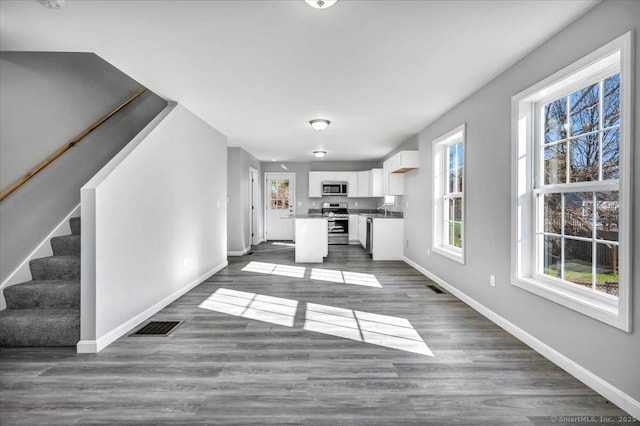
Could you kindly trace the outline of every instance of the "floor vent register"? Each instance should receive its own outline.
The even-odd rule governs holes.
[[[133,336],[167,336],[171,334],[183,321],[151,321],[146,324],[130,335]]]

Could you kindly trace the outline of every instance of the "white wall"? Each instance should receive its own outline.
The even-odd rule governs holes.
[[[5,189],[35,166],[139,90],[141,85],[94,54],[86,53],[0,52],[0,190]],[[80,188],[166,106],[167,102],[151,92],[147,92],[114,116],[0,203],[0,279],[2,287],[21,282],[13,277],[14,273],[40,243],[80,202]]]
[[[635,64],[640,58],[638,35],[640,28],[640,2],[610,1],[601,3],[467,99],[419,133],[420,169],[406,175],[404,200],[410,202],[410,208],[405,209],[405,239],[409,239],[409,248],[404,249],[406,257],[514,325],[587,372],[580,377],[591,384],[600,383],[600,389],[611,389],[608,398],[620,391],[615,402],[627,401],[625,408],[635,407],[635,416],[640,412],[640,387],[640,312],[640,287],[635,285],[633,297],[634,320],[632,333],[624,332],[530,293],[510,284],[510,254],[511,122],[510,100],[512,96],[630,30],[635,32]],[[432,140],[463,123],[467,122],[465,175],[466,193],[466,264],[462,265],[432,252],[428,256],[427,249],[431,247]],[[633,209],[636,222],[634,231],[633,264],[636,285],[640,263],[640,222],[640,197],[635,197]],[[640,99],[637,88],[640,82],[637,66],[633,71],[636,79],[634,125],[636,139],[633,163],[636,170],[640,167],[640,150],[636,141],[640,131]],[[634,194],[640,189],[640,173],[635,172]],[[496,288],[489,287],[489,274],[496,274]]]
[[[248,250],[251,245],[251,239],[249,223],[250,218],[249,211],[251,205],[250,201],[249,174],[250,166],[260,172],[261,166],[260,161],[240,147],[228,147],[227,190],[228,197],[227,216],[227,243],[228,251],[233,254],[240,254]],[[262,205],[261,203],[255,207],[258,225],[262,223]],[[262,229],[257,229],[253,232],[260,235]],[[260,181],[257,188],[261,188]]]
[[[118,166],[107,173],[100,172],[82,191],[83,241],[81,340],[78,346],[80,352],[98,351],[202,281],[226,265],[226,204],[227,154],[226,137],[205,123],[182,106],[177,106],[123,159],[117,157]],[[96,258],[91,259],[93,249]]]

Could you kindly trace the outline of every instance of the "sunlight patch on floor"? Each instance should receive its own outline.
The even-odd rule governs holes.
[[[298,301],[294,300],[268,296],[222,288],[220,288],[199,305],[200,308],[227,314],[271,323],[291,327],[294,325],[295,316],[297,309]]]
[[[311,273],[311,279],[325,281],[350,284],[382,288],[381,284],[373,274],[351,272],[317,268],[312,268]]]
[[[376,314],[360,311],[308,303],[305,318],[304,328],[307,330],[396,349],[431,356],[435,356],[407,319],[396,317]]]
[[[316,268],[312,268],[310,279],[316,280],[340,283],[382,288],[382,286],[379,282],[374,274],[373,274]],[[263,262],[251,261],[244,268],[240,269],[245,272],[252,272],[298,278],[305,278],[306,267],[279,264]]]
[[[295,243],[283,242],[272,242],[272,245],[278,246],[295,247]]]
[[[243,268],[242,271],[249,272],[253,272],[298,278],[304,278],[305,271],[304,267],[295,266],[278,264],[252,261]]]
[[[408,320],[404,318],[377,314],[367,312],[311,303],[306,303],[304,329],[306,330],[352,340],[429,356],[435,356]],[[219,288],[199,305],[200,308],[231,315],[289,327],[293,327],[299,301],[224,288]]]

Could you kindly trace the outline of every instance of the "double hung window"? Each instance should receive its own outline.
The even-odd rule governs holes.
[[[464,263],[464,165],[465,126],[464,124],[433,141],[433,154],[434,210],[433,219],[434,237],[433,246],[434,252],[441,254],[461,263]]]
[[[513,98],[514,171],[513,188],[512,283],[612,325],[628,330],[629,325],[630,257],[630,101],[630,38],[627,34]]]

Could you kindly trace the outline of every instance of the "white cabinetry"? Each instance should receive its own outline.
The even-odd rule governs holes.
[[[358,219],[358,240],[364,249],[366,247],[367,229],[366,216],[359,216]]]
[[[359,197],[360,190],[359,189],[358,172],[346,172],[346,181],[348,184],[348,197]]]
[[[372,258],[374,261],[383,260],[403,260],[403,254],[404,222],[402,218],[373,218],[373,240],[372,244],[373,248]]]
[[[295,233],[296,237],[295,246],[295,262],[312,263],[322,263],[324,257],[328,256],[328,245],[327,222],[327,218],[295,218]]]
[[[389,163],[389,173],[405,173],[418,168],[419,158],[419,151],[400,151],[393,156],[388,159]]]
[[[368,177],[369,181],[368,188],[368,197],[380,197],[384,196],[383,187],[383,169],[379,168],[376,168],[369,171],[369,175]]]
[[[308,180],[309,184],[309,198],[318,197],[322,197],[322,188],[321,184],[324,179],[324,172],[309,172],[309,176]]]
[[[391,158],[383,163],[383,191],[384,195],[404,195],[404,175],[391,173]]]
[[[376,197],[380,197],[385,194],[382,187],[383,183],[383,169],[372,169],[372,170],[353,172],[334,172],[310,171],[308,175],[309,198],[322,197],[322,182],[347,182],[348,186],[348,197],[357,198]]]
[[[383,189],[384,195],[404,195],[404,173],[405,173],[418,168],[419,158],[418,151],[400,151],[388,159],[383,164]]]
[[[369,183],[371,171],[362,171],[360,172],[356,172],[357,176],[357,196],[361,198],[366,197],[370,197]]]
[[[358,235],[358,225],[359,215],[351,214],[353,215],[349,215],[348,232],[349,238],[348,236],[349,242],[356,242],[359,240]]]

